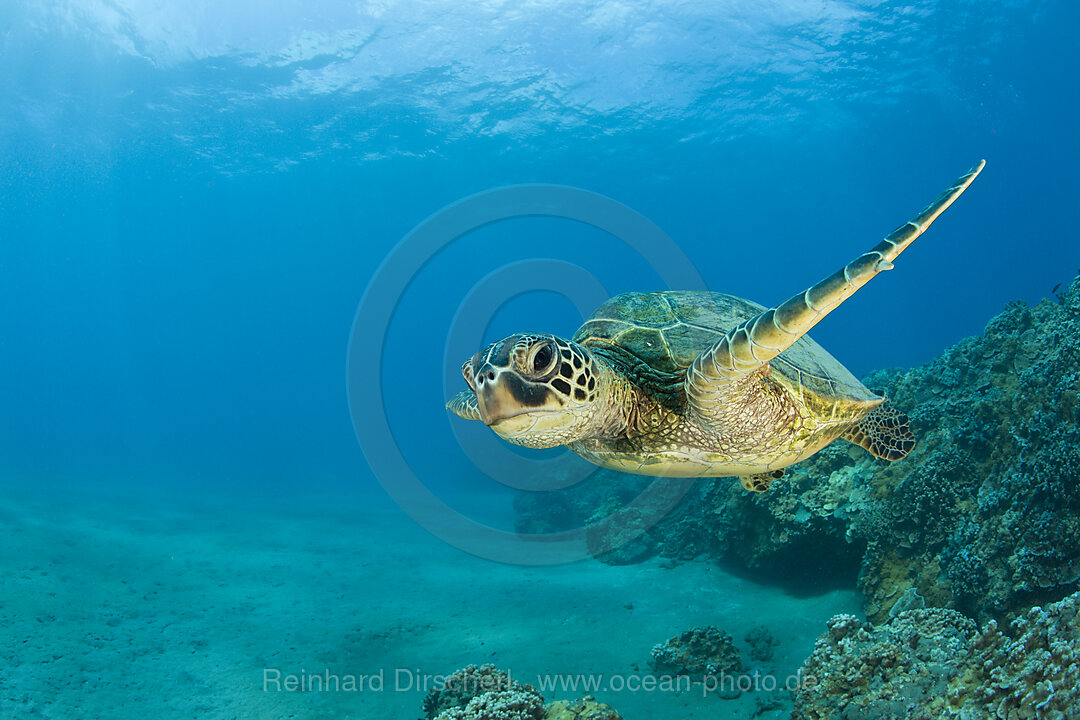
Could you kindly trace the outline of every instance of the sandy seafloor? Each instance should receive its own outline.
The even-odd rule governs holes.
[[[778,589],[729,575],[709,562],[696,561],[665,569],[663,559],[619,568],[592,561],[553,567],[519,567],[492,563],[451,548],[416,525],[380,493],[342,499],[318,495],[210,500],[139,490],[5,480],[0,491],[0,718],[396,718],[420,718],[422,676],[444,674],[469,663],[493,662],[520,681],[535,682],[538,674],[638,675],[648,671],[650,647],[690,627],[714,624],[740,640],[752,625],[766,624],[781,642],[775,662],[778,678],[795,671],[834,612],[860,612],[855,591],[796,598]],[[592,694],[618,708],[626,719],[750,717],[760,692],[729,700],[693,693],[601,691]],[[383,690],[290,692],[263,688],[266,668],[288,674],[383,675]],[[787,707],[759,714],[759,718],[787,718]],[[586,692],[545,692],[547,699],[581,696]]]

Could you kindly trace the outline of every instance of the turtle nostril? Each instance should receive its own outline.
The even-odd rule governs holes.
[[[486,375],[489,380],[494,380],[495,376],[494,372],[491,370],[489,370]]]

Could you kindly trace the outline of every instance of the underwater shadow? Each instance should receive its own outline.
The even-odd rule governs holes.
[[[717,565],[731,575],[756,583],[776,587],[795,598],[809,598],[837,591],[857,591],[858,578],[865,546],[861,544],[824,544],[811,546],[800,544],[764,563],[752,567],[729,557],[716,558]]]

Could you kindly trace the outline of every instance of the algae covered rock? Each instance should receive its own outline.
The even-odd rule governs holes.
[[[1080,704],[1080,651],[1075,649],[1080,639],[1080,592],[1050,606],[1033,608],[1002,630],[991,620],[981,631],[974,621],[953,610],[938,608],[903,612],[881,625],[868,624],[848,615],[834,616],[802,670],[805,681],[796,692],[793,720],[864,719],[1055,720],[1073,719]]]
[[[651,663],[656,673],[696,677],[724,672],[728,673],[737,672],[742,669],[741,655],[729,633],[711,626],[687,630],[661,644],[654,646],[651,655]]]
[[[735,674],[743,668],[741,655],[731,636],[723,630],[709,626],[687,630],[652,649],[650,663],[657,674],[668,678],[681,677],[688,678],[691,683],[699,684],[704,692],[713,693],[724,699],[738,698],[741,693]]]

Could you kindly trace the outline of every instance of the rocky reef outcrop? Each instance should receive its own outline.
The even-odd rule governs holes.
[[[1045,607],[1033,607],[1001,630],[993,619],[981,630],[973,620],[955,610],[939,608],[903,611],[881,625],[867,624],[850,615],[834,616],[803,668],[804,683],[796,693],[793,720],[1065,720],[1075,717],[1080,703],[1080,592]]]
[[[478,665],[473,664],[452,673],[440,685],[429,692],[423,702],[424,720],[621,720],[619,713],[609,706],[589,696],[573,701],[556,701],[547,705],[542,695],[534,686],[513,680],[507,673],[490,664]]]
[[[651,664],[656,673],[695,677],[700,681],[703,675],[713,675],[723,672],[737,672],[742,669],[741,653],[728,633],[715,627],[709,626],[700,628],[689,629],[661,644],[654,646],[651,653]]]
[[[436,716],[436,720],[543,720],[546,715],[542,696],[534,689],[489,692],[475,697],[464,707],[448,709]]]
[[[651,649],[650,665],[658,677],[671,679],[682,678],[701,688],[702,692],[726,699],[738,698],[742,692],[737,675],[743,668],[742,654],[729,633],[712,626],[688,629]],[[754,636],[758,644],[753,646],[752,652],[760,648],[760,638]],[[672,687],[679,687],[678,681]]]
[[[531,695],[535,692],[535,688],[515,681],[509,675],[490,664],[478,665],[473,664],[452,673],[437,687],[429,691],[423,702],[424,716],[426,720],[433,720],[453,710],[464,709],[475,699],[483,695],[495,693],[501,694],[513,692],[520,692]]]

